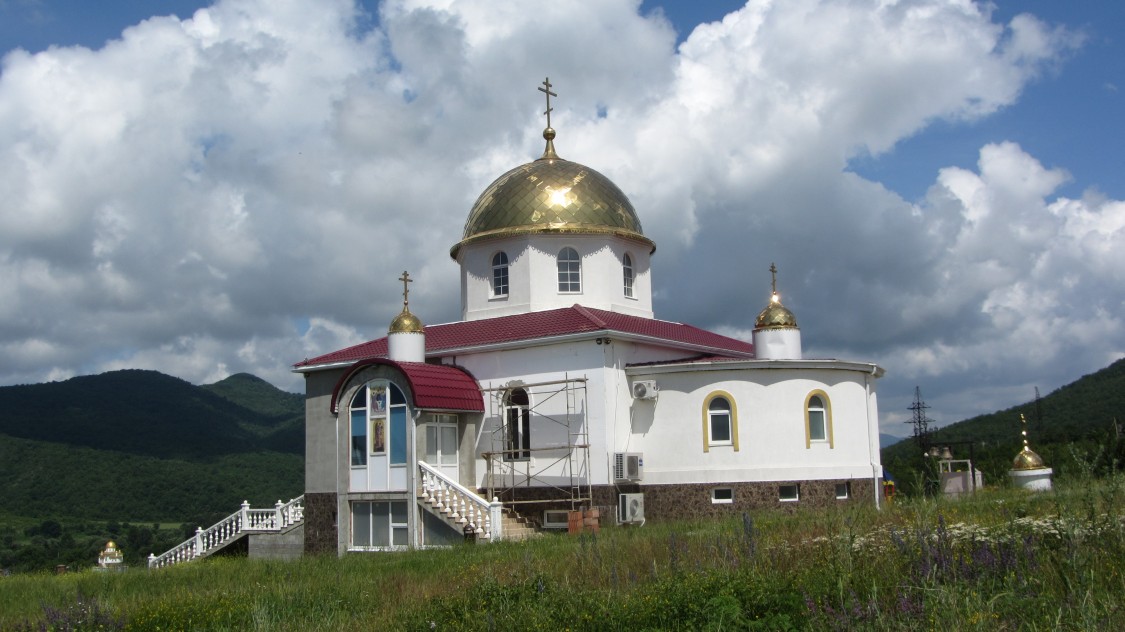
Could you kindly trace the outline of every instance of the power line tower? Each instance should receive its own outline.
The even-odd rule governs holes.
[[[922,454],[926,454],[930,447],[930,434],[928,426],[929,420],[926,415],[925,410],[929,408],[922,399],[920,391],[920,387],[916,386],[913,404],[908,409],[912,411],[912,420],[906,423],[913,424],[913,437],[917,444]]]

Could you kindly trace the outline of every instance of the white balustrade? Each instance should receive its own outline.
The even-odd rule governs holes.
[[[502,538],[501,503],[495,499],[490,502],[448,477],[432,466],[420,460],[419,465],[422,498],[438,511],[445,514],[451,522],[469,526],[482,538],[489,541],[497,541]]]
[[[159,556],[150,553],[148,560],[148,568],[159,568],[205,556],[225,546],[245,533],[263,533],[278,532],[303,522],[303,495],[284,503],[278,500],[273,509],[251,509],[248,502],[244,501],[239,510],[206,529],[198,528],[194,536]]]

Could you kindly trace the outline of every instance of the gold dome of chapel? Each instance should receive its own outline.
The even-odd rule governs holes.
[[[1017,470],[1026,470],[1043,469],[1046,467],[1042,458],[1035,452],[1025,445],[1024,447],[1017,455],[1013,461],[1013,465],[1012,469]]]
[[[596,234],[615,235],[641,242],[654,252],[655,244],[643,235],[641,223],[627,196],[608,178],[591,168],[559,157],[554,149],[555,130],[550,127],[550,83],[545,81],[540,91],[548,93],[548,126],[542,134],[547,143],[543,155],[536,160],[519,166],[502,175],[489,185],[474,203],[465,224],[462,240],[450,249],[450,254],[455,260],[461,248],[469,244],[490,239],[525,234]]]
[[[794,314],[787,308],[783,306],[776,288],[776,275],[777,269],[775,265],[771,263],[772,289],[770,301],[766,308],[761,311],[757,317],[755,324],[755,329],[797,329],[798,325]]]

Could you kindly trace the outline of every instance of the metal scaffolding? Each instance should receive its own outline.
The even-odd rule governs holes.
[[[587,378],[565,378],[561,380],[535,383],[515,383],[483,389],[489,400],[489,418],[497,421],[490,433],[491,449],[481,453],[487,464],[486,486],[489,498],[499,498],[506,504],[539,504],[568,502],[571,510],[591,507],[592,500],[587,407]],[[520,388],[529,396],[526,410],[529,433],[531,438],[553,427],[565,430],[567,442],[549,445],[531,443],[517,446],[519,429],[509,422],[509,397]],[[536,459],[534,455],[557,454],[553,460]],[[517,489],[536,490],[517,494]]]

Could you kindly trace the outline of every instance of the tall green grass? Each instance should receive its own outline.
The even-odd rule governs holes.
[[[25,575],[0,578],[0,629],[55,629],[200,630],[367,630],[371,629],[468,630],[684,630],[1104,630],[1125,629],[1125,528],[1119,508],[1125,498],[1122,478],[1083,480],[1040,495],[1008,490],[986,490],[963,500],[906,500],[877,511],[869,507],[751,513],[719,521],[686,522],[606,529],[597,534],[547,536],[526,542],[282,562],[213,558],[160,571],[134,570],[118,574]]]

